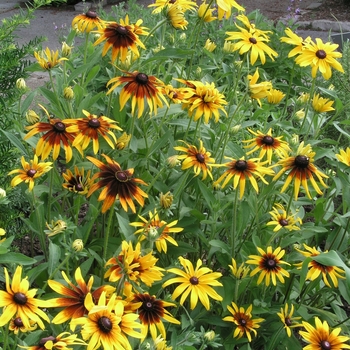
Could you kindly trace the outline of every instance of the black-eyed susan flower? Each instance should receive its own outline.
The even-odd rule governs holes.
[[[248,258],[249,258],[246,262],[247,264],[258,265],[251,273],[250,276],[254,276],[256,274],[260,272],[260,275],[258,279],[257,284],[259,284],[265,279],[266,286],[270,286],[270,280],[275,287],[277,282],[276,276],[280,282],[284,284],[284,276],[289,278],[289,272],[284,269],[279,265],[284,264],[291,265],[283,260],[281,260],[285,253],[285,250],[282,250],[281,247],[277,247],[274,251],[271,246],[267,246],[266,253],[261,247],[256,247],[260,255],[249,255]]]
[[[117,139],[116,143],[116,147],[118,150],[122,150],[126,148],[128,145],[131,139],[131,135],[126,133],[127,132],[123,132],[123,134],[118,138]]]
[[[312,197],[309,191],[308,184],[309,180],[318,194],[322,195],[322,192],[315,180],[315,175],[322,185],[322,186],[327,187],[322,178],[328,178],[328,176],[323,173],[313,164],[314,160],[315,152],[313,152],[310,144],[304,146],[304,142],[301,142],[298,148],[295,156],[288,156],[286,152],[285,159],[280,159],[277,165],[281,165],[282,169],[277,173],[273,179],[274,182],[281,177],[284,173],[289,172],[287,177],[281,190],[282,194],[286,190],[292,181],[294,180],[294,195],[295,201],[298,197],[301,184],[306,192],[307,196],[311,199]]]
[[[272,89],[268,91],[267,98],[268,103],[273,104],[279,104],[285,96],[285,94],[280,90],[276,89]]]
[[[289,305],[285,303],[285,307],[280,309],[280,312],[276,314],[279,316],[279,317],[284,326],[285,331],[286,330],[288,337],[291,337],[293,328],[300,327],[303,325],[299,323],[298,323],[301,318],[302,317],[293,317],[294,311],[294,306],[292,303],[289,311]]]
[[[251,333],[253,333],[256,337],[257,333],[256,329],[260,328],[259,324],[265,320],[261,318],[253,318],[252,313],[251,315],[252,309],[252,304],[246,310],[242,307],[238,307],[233,301],[232,306],[227,306],[228,311],[233,315],[231,316],[227,316],[222,319],[225,321],[232,322],[237,326],[233,333],[233,337],[239,339],[245,335],[250,343],[252,339]]]
[[[329,281],[330,278],[334,287],[338,287],[338,278],[345,279],[344,273],[345,274],[344,270],[336,266],[327,265],[323,265],[323,264],[315,260],[311,260],[308,265],[309,269],[305,278],[312,281],[316,279],[321,275],[324,283],[329,287],[332,287]],[[317,256],[322,253],[315,248],[317,247],[311,247],[304,244],[303,245],[306,251],[301,250],[297,248],[294,248],[305,257],[313,257]],[[294,264],[300,269],[303,263]],[[325,255],[328,251],[324,251]]]
[[[285,31],[287,37],[282,37],[281,36],[280,41],[296,47],[294,48],[289,52],[288,57],[293,57],[298,54],[302,53],[302,51],[306,42],[310,42],[312,38],[308,37],[305,40],[301,37],[294,33],[290,28],[286,28]]]
[[[136,210],[133,200],[134,198],[142,207],[144,204],[144,198],[148,198],[148,195],[136,185],[147,185],[143,180],[133,177],[134,169],[132,168],[125,170],[122,169],[118,163],[103,153],[102,156],[107,160],[107,165],[97,159],[92,157],[88,157],[86,158],[101,170],[92,177],[92,181],[98,178],[101,180],[91,186],[87,195],[88,197],[98,189],[103,188],[98,198],[98,201],[103,201],[102,209],[102,213],[105,213],[113,204],[117,198],[118,198],[123,209],[127,212],[129,206],[135,214]]]
[[[221,186],[223,189],[233,178],[233,188],[236,189],[239,184],[240,200],[243,196],[245,191],[246,184],[246,180],[249,180],[254,189],[258,194],[259,188],[256,178],[260,179],[263,183],[268,184],[268,183],[264,178],[265,175],[274,175],[273,170],[265,167],[264,166],[268,161],[261,162],[259,158],[244,159],[246,157],[241,157],[240,159],[236,159],[228,157],[224,157],[232,161],[219,166],[225,166],[227,169],[219,178],[214,184],[216,186],[223,182]]]
[[[167,346],[167,341],[160,336],[162,335],[159,335],[154,341],[155,350],[173,350],[173,347],[171,346]]]
[[[17,335],[21,332],[22,333],[30,332],[34,331],[37,327],[36,321],[30,320],[29,319],[30,327],[26,327],[22,321],[23,320],[19,317],[17,317],[12,319],[11,320],[9,324],[9,330],[15,334],[16,335]]]
[[[96,349],[102,347],[103,349],[118,350],[124,349],[127,350],[133,350],[127,337],[129,336],[140,339],[143,335],[137,331],[142,327],[140,323],[137,322],[138,318],[137,314],[131,312],[125,313],[123,301],[119,300],[116,300],[116,294],[112,295],[108,302],[107,301],[106,295],[103,291],[96,306],[90,293],[88,294],[85,301],[85,305],[89,312],[87,317],[81,317],[74,319],[70,322],[71,329],[75,330],[77,326],[81,326],[81,333],[84,340],[88,342],[88,349]]]
[[[85,32],[88,33],[92,31],[92,30],[96,28],[99,30],[103,29],[105,22],[98,16],[97,12],[91,9],[89,9],[86,13],[75,16],[72,21],[72,28],[77,30],[83,33]]]
[[[339,45],[328,42],[324,43],[320,38],[316,38],[316,43],[312,41],[305,43],[303,49],[299,55],[295,60],[297,64],[303,67],[307,66],[311,66],[311,73],[313,78],[315,78],[318,70],[319,70],[323,77],[323,78],[327,80],[331,78],[332,74],[332,68],[344,73],[341,63],[337,61],[337,58],[341,58],[342,54],[338,51],[336,51]]]
[[[63,178],[66,182],[62,184],[63,187],[69,191],[72,192],[82,195],[86,195],[88,192],[93,182],[90,177],[90,170],[88,171],[86,175],[85,174],[85,169],[82,167],[80,170],[76,165],[74,168],[74,175],[70,169],[67,169],[66,172],[62,173]]]
[[[350,166],[350,148],[348,147],[347,146],[346,150],[342,149],[339,150],[339,154],[337,154],[335,155],[338,160],[342,163],[348,166]]]
[[[182,160],[182,171],[193,167],[195,175],[198,176],[202,171],[203,175],[202,180],[206,179],[207,175],[212,179],[213,179],[211,171],[212,166],[215,162],[215,159],[211,157],[211,153],[206,150],[203,146],[203,143],[200,139],[198,149],[195,145],[190,145],[183,141],[187,147],[179,146],[174,147],[175,150],[186,153],[184,154],[176,156],[178,160]]]
[[[259,100],[268,96],[269,92],[272,88],[272,86],[271,82],[265,81],[258,83],[258,80],[260,76],[257,68],[255,72],[253,75],[248,75],[249,86],[250,96],[252,99],[256,99],[259,105],[261,106],[261,101]]]
[[[236,16],[236,20],[241,22],[250,33],[256,33],[266,38],[267,39],[269,39],[269,34],[273,33],[271,31],[267,31],[261,30],[256,27],[255,23],[252,23],[247,16],[242,13]]]
[[[289,151],[290,149],[287,142],[282,140],[283,136],[273,136],[271,127],[266,133],[264,133],[258,130],[256,132],[248,128],[249,132],[255,136],[255,138],[247,140],[241,141],[247,145],[243,147],[252,149],[245,154],[249,155],[256,151],[260,151],[258,158],[262,159],[266,155],[269,164],[271,164],[273,154],[276,153],[279,157],[283,157],[283,151]]]
[[[148,293],[139,293],[134,295],[133,301],[131,302],[141,306],[139,306],[135,309],[143,326],[141,330],[143,338],[142,339],[146,338],[147,334],[150,333],[153,340],[157,339],[158,334],[159,332],[163,339],[166,339],[166,331],[164,326],[163,321],[164,320],[171,323],[179,325],[181,322],[174,318],[171,314],[166,308],[167,307],[175,306],[175,304],[171,303],[158,299],[154,296],[152,296]],[[130,308],[134,309],[133,307]]]
[[[17,174],[11,181],[11,186],[14,187],[23,182],[27,183],[29,186],[29,191],[32,191],[34,187],[35,181],[37,179],[52,169],[52,162],[38,162],[38,158],[35,154],[33,160],[30,160],[30,163],[25,160],[24,156],[21,157],[21,161],[22,169],[15,169],[9,172],[8,175]]]
[[[250,268],[243,263],[238,267],[237,266],[236,260],[233,258],[232,259],[232,265],[229,265],[231,272],[235,278],[240,280],[243,279],[249,274]]]
[[[0,327],[9,324],[13,317],[19,317],[26,328],[32,327],[31,321],[35,321],[41,329],[46,329],[42,319],[50,323],[50,320],[45,312],[40,308],[46,308],[51,305],[46,301],[35,298],[35,295],[38,289],[29,289],[29,282],[27,277],[22,280],[22,266],[17,266],[10,286],[10,278],[7,269],[4,267],[5,284],[6,290],[0,290],[0,305],[3,309],[0,318]]]
[[[297,226],[302,224],[302,220],[294,214],[292,215],[288,213],[287,212],[282,204],[278,203],[276,203],[273,208],[274,209],[268,213],[272,216],[272,220],[265,225],[270,226],[272,225],[276,227],[274,227],[273,231],[276,232],[283,228],[284,228],[290,231],[299,230],[301,229],[299,228],[301,227]]]
[[[84,303],[86,296],[90,293],[93,300],[98,301],[102,292],[106,292],[108,296],[113,293],[115,289],[114,287],[107,285],[100,286],[93,291],[92,290],[94,279],[92,275],[86,284],[84,279],[80,267],[75,270],[74,277],[77,284],[73,284],[63,270],[62,275],[67,285],[66,286],[54,280],[48,280],[48,284],[52,290],[61,295],[61,297],[55,298],[49,300],[50,307],[61,308],[65,308],[57,314],[51,322],[55,324],[60,324],[72,319],[84,316],[88,313]]]
[[[165,222],[166,221],[160,219],[157,211],[155,208],[154,212],[149,211],[149,220],[139,215],[139,217],[143,222],[134,222],[130,223],[131,226],[136,227],[141,227],[134,234],[141,234],[142,236],[141,240],[146,239],[150,240],[155,242],[156,247],[159,252],[167,253],[167,242],[168,242],[178,247],[178,244],[174,238],[169,234],[181,232],[184,229],[180,227],[173,227],[177,224],[178,220],[175,220],[169,223]]]
[[[196,2],[195,1],[187,0],[156,0],[155,2],[147,6],[150,7],[155,7],[155,8],[152,13],[157,13],[161,12],[164,8],[168,8],[174,6],[178,7],[181,11],[185,12],[189,10],[191,11],[195,10],[198,6]]]
[[[326,320],[322,322],[318,317],[315,317],[315,327],[310,324],[310,323],[303,321],[302,324],[305,330],[298,331],[307,344],[302,350],[335,350],[350,349],[350,345],[346,344],[350,339],[349,337],[340,335],[341,329],[340,327],[336,328],[331,331]]]
[[[210,7],[210,4],[207,4],[206,1],[203,1],[201,5],[199,6],[197,14],[200,19],[201,19],[205,22],[209,22],[213,21],[217,19],[218,18],[214,16],[213,13],[215,10],[215,9]]]
[[[51,237],[60,233],[64,232],[67,228],[67,223],[64,221],[60,219],[58,220],[52,220],[50,224],[46,222],[46,224],[47,230],[44,230],[48,237]]]
[[[51,118],[48,112],[45,107],[39,105],[44,111],[48,118],[48,122],[39,122],[33,125],[25,127],[25,129],[30,131],[25,135],[24,140],[25,140],[39,133],[44,133],[40,138],[36,146],[36,155],[41,157],[42,160],[45,160],[49,155],[52,149],[53,151],[52,157],[54,161],[58,158],[62,144],[65,151],[66,160],[68,163],[71,159],[73,154],[71,146],[75,138],[75,134],[67,131],[67,127],[71,126],[71,122],[64,122],[58,118]]]
[[[163,273],[162,274],[163,269],[155,265],[158,259],[153,256],[152,251],[142,256],[140,242],[137,243],[134,250],[132,243],[123,242],[121,251],[118,256],[110,258],[106,263],[107,270],[104,277],[109,279],[110,282],[117,282],[121,280],[121,282],[129,281],[139,284],[142,282],[149,286],[151,286],[154,282],[162,279]]]
[[[215,43],[215,42],[212,41],[208,38],[206,41],[205,46],[204,44],[204,48],[210,52],[213,52],[217,46]]]
[[[183,268],[184,269],[172,268],[167,271],[169,272],[178,275],[178,277],[172,278],[165,282],[162,287],[164,288],[174,283],[182,283],[173,291],[172,297],[175,301],[181,294],[180,303],[182,306],[186,299],[190,294],[190,308],[194,310],[199,300],[208,311],[210,308],[210,304],[209,297],[220,302],[223,298],[211,287],[216,286],[223,286],[218,280],[222,275],[220,272],[213,272],[209,267],[202,267],[202,261],[198,258],[195,270],[191,261],[182,257],[179,257],[179,261]]]
[[[38,62],[41,67],[45,70],[50,70],[62,62],[63,61],[68,59],[65,57],[58,58],[59,54],[58,50],[55,51],[51,50],[47,47],[44,51],[38,52],[34,52],[34,55]]]
[[[185,99],[187,95],[187,89],[185,89],[185,91],[181,88],[176,88],[174,87],[170,84],[164,86],[164,90],[163,92],[171,101],[172,102],[178,104],[178,103],[182,103]]]
[[[29,350],[66,350],[73,349],[69,346],[74,345],[86,346],[87,344],[82,340],[78,338],[77,334],[71,334],[68,332],[63,332],[56,336],[51,335],[40,339],[37,345],[23,347]]]
[[[333,111],[335,110],[332,106],[334,102],[334,101],[327,98],[320,97],[320,95],[318,94],[314,94],[312,101],[312,105],[314,110],[319,113],[321,113]]]
[[[234,0],[217,0],[215,1],[218,8],[218,19],[220,20],[224,18],[230,18],[232,10],[232,8],[234,8],[239,11],[241,12],[245,12],[245,8],[240,5]]]
[[[157,114],[157,108],[163,106],[163,103],[168,104],[162,92],[164,84],[154,76],[148,76],[147,74],[135,71],[134,73],[125,72],[126,76],[121,76],[113,78],[107,83],[107,86],[112,85],[107,93],[108,94],[112,92],[117,87],[122,84],[125,84],[120,93],[119,98],[121,111],[123,109],[127,101],[131,98],[131,105],[132,109],[131,113],[134,115],[136,104],[138,109],[138,118],[140,118],[144,111],[145,107],[145,99],[147,103],[151,113]]]
[[[228,53],[233,53],[234,51],[234,43],[230,41],[226,40],[225,40],[223,48],[223,52]]]
[[[64,123],[71,123],[71,125],[67,128],[67,132],[76,134],[72,145],[75,146],[79,145],[82,151],[86,149],[91,141],[93,142],[93,150],[94,154],[97,154],[99,150],[99,137],[102,137],[107,143],[110,147],[114,149],[117,138],[111,129],[122,131],[120,127],[116,125],[117,122],[105,116],[99,116],[92,114],[85,110],[82,111],[86,118],[72,119],[63,120]]]
[[[167,7],[166,13],[166,17],[173,28],[178,29],[184,30],[187,29],[188,22],[185,17],[184,11],[179,7],[175,5],[174,5]]]
[[[138,25],[135,29],[135,25],[129,24],[129,19],[127,15],[124,20],[120,20],[120,23],[114,22],[110,22],[106,23],[105,27],[96,32],[101,35],[94,44],[95,46],[105,41],[101,56],[105,56],[109,49],[112,48],[112,59],[113,63],[118,57],[123,63],[126,60],[127,54],[130,49],[138,58],[139,54],[138,46],[144,49],[146,48],[141,41],[139,37],[140,34],[148,34]]]

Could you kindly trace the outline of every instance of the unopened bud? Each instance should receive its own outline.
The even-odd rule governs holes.
[[[64,88],[63,94],[64,98],[68,100],[72,100],[74,97],[74,93],[72,88],[71,87],[68,87]]]
[[[26,114],[26,119],[29,124],[33,124],[37,123],[40,119],[39,115],[33,110],[28,110]]]
[[[0,228],[0,236],[2,236],[6,234],[6,231],[2,228]]]
[[[162,208],[166,209],[170,208],[173,202],[173,195],[172,195],[169,190],[166,194],[160,193],[160,204]]]
[[[72,49],[72,47],[68,46],[66,42],[62,42],[62,46],[61,53],[62,57],[69,57],[71,53]]]
[[[82,251],[84,247],[83,241],[81,239],[77,239],[73,241],[72,246],[73,249],[78,252]]]
[[[0,198],[5,198],[6,196],[6,191],[4,189],[0,188]]]
[[[212,330],[210,331],[209,331],[204,334],[204,338],[208,341],[210,341],[214,340],[215,336],[215,332]]]
[[[22,90],[26,90],[27,88],[25,80],[22,78],[20,78],[16,80],[16,85],[17,89]]]
[[[178,158],[178,155],[174,155],[169,157],[168,157],[167,161],[170,167],[174,167],[180,164],[180,162]]]

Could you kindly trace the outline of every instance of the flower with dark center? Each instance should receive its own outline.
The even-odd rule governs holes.
[[[78,148],[78,150],[84,151],[89,145],[92,140],[94,154],[97,154],[99,150],[99,138],[103,138],[112,149],[114,149],[117,142],[117,138],[113,132],[113,130],[123,131],[117,124],[117,122],[103,115],[99,116],[92,114],[85,110],[82,111],[86,117],[77,119],[68,119],[63,121],[72,123],[67,129],[67,131],[76,134],[76,136],[73,142],[73,146]]]
[[[61,173],[65,181],[62,185],[64,188],[72,192],[77,193],[81,195],[86,195],[88,192],[93,182],[90,177],[90,170],[88,171],[86,175],[85,174],[85,170],[82,166],[81,171],[76,165],[74,168],[74,175],[68,168],[65,173]]]
[[[249,255],[249,260],[246,261],[247,264],[259,265],[251,272],[250,276],[254,276],[256,274],[260,272],[260,275],[258,279],[257,284],[259,284],[265,279],[266,286],[269,286],[271,279],[274,286],[276,286],[276,276],[280,282],[284,284],[284,276],[289,278],[289,273],[279,265],[284,264],[291,265],[286,262],[281,260],[281,259],[285,253],[285,250],[283,250],[279,247],[274,250],[269,246],[266,251],[258,247],[257,248],[260,255]]]
[[[54,343],[56,342],[56,337],[52,336],[50,336],[42,338],[39,342],[39,346],[44,346],[46,342],[51,341]]]
[[[316,56],[321,59],[325,59],[327,56],[326,52],[323,50],[320,50],[316,51]]]
[[[202,180],[206,180],[207,174],[212,179],[213,179],[211,171],[213,163],[215,165],[215,159],[211,157],[211,153],[206,150],[203,145],[203,141],[199,140],[199,147],[194,146],[189,144],[184,141],[181,141],[188,147],[178,146],[174,147],[175,150],[180,151],[186,153],[178,156],[178,160],[183,160],[181,169],[184,170],[188,169],[192,167],[196,176],[198,176],[201,172],[203,173]]]
[[[189,0],[155,0],[155,2],[147,6],[149,7],[153,7],[155,8],[152,13],[158,13],[162,11],[164,9],[174,8],[178,8],[182,11],[185,12],[189,10],[194,11],[198,5],[197,5],[195,1]]]
[[[269,212],[272,218],[273,219],[266,224],[267,226],[271,225],[275,226],[273,231],[276,232],[283,228],[288,230],[291,231],[296,230],[300,230],[300,228],[297,224],[301,225],[302,224],[302,220],[298,217],[296,217],[297,213],[293,214],[293,215],[286,212],[286,211],[282,204],[278,203],[276,203],[273,208],[273,210]]]
[[[112,322],[111,321],[108,317],[104,316],[102,316],[102,317],[98,319],[97,323],[100,330],[105,333],[109,333],[112,330],[113,326]]]
[[[257,333],[256,329],[260,328],[259,324],[265,320],[261,318],[256,318],[254,319],[251,313],[252,311],[252,305],[249,306],[246,311],[243,307],[239,307],[232,301],[232,306],[227,306],[227,310],[228,309],[232,316],[227,316],[222,319],[225,321],[232,322],[237,326],[233,333],[233,337],[238,339],[245,335],[250,343],[252,340],[251,334],[252,332],[256,337]]]
[[[182,283],[173,291],[172,297],[174,300],[181,295],[180,304],[182,305],[188,296],[190,295],[190,308],[193,309],[196,307],[198,300],[202,303],[206,310],[210,310],[210,304],[209,297],[215,300],[221,301],[222,297],[211,287],[216,286],[223,286],[218,280],[222,275],[220,272],[212,272],[212,270],[207,267],[202,267],[202,261],[198,258],[195,270],[190,260],[180,257],[179,258],[180,263],[184,269],[172,268],[167,271],[178,275],[178,277],[172,278],[165,282],[162,287],[164,288],[174,283]]]
[[[78,31],[88,33],[92,31],[92,30],[96,28],[100,31],[105,26],[105,22],[98,16],[97,12],[91,9],[90,9],[84,14],[80,14],[73,18],[72,23],[72,27],[73,29],[77,29]]]
[[[302,317],[293,317],[294,311],[294,306],[295,305],[291,304],[291,308],[289,312],[289,305],[285,304],[284,308],[280,308],[280,313],[277,313],[280,319],[284,326],[285,331],[286,330],[288,337],[292,337],[292,329],[298,327],[303,326],[299,323],[298,323],[301,318]]]
[[[256,38],[252,37],[250,37],[249,40],[249,42],[253,44],[257,44],[257,42]]]
[[[340,327],[336,328],[331,331],[326,320],[322,322],[318,317],[315,317],[315,327],[309,323],[304,321],[302,323],[304,330],[299,331],[299,333],[307,344],[303,349],[331,350],[335,350],[350,349],[350,345],[346,344],[350,339],[348,336],[344,336],[340,335],[341,329]]]
[[[34,331],[37,327],[37,325],[35,321],[31,320],[29,320],[30,327],[26,327],[21,318],[20,317],[16,317],[16,318],[10,320],[9,326],[9,330],[15,334],[16,335],[18,335],[20,331],[22,333]]]
[[[59,64],[63,61],[67,60],[67,58],[65,57],[58,58],[59,53],[57,49],[56,51],[51,50],[47,47],[46,49],[40,52],[34,52],[34,55],[42,69],[46,70],[50,70]]]
[[[33,178],[37,172],[35,169],[31,169],[27,171],[27,174],[28,176]]]
[[[104,187],[98,198],[98,201],[103,201],[102,209],[102,213],[105,213],[114,203],[117,197],[118,198],[123,209],[127,212],[129,206],[134,214],[136,210],[133,200],[134,198],[142,207],[144,204],[144,198],[149,197],[146,193],[138,187],[139,184],[143,185],[147,185],[143,180],[133,177],[134,169],[132,168],[126,170],[122,170],[119,164],[106,155],[102,154],[102,156],[107,160],[107,165],[97,159],[92,157],[85,157],[101,170],[92,177],[92,181],[98,178],[100,179],[98,182],[91,186],[88,193],[88,197],[98,189]]]
[[[10,284],[10,280],[8,272],[6,268],[4,268],[5,283],[6,290],[0,290],[0,307],[2,307],[2,313],[0,317],[0,327],[2,327],[10,322],[11,319],[15,316],[20,319],[24,327],[28,329],[32,328],[33,324],[30,322],[32,321],[36,322],[42,330],[45,326],[42,320],[43,319],[48,322],[50,322],[49,318],[41,308],[49,307],[51,305],[46,301],[35,299],[36,289],[29,289],[29,282],[27,278],[22,279],[22,267],[18,265],[12,279],[12,284]]]
[[[298,197],[301,184],[305,190],[307,195],[310,199],[313,198],[309,192],[308,181],[310,181],[313,187],[318,194],[322,195],[322,192],[315,180],[315,175],[322,185],[322,186],[327,187],[322,178],[329,178],[325,174],[318,170],[313,163],[315,154],[312,150],[311,145],[304,146],[304,142],[301,142],[296,153],[296,156],[288,156],[286,152],[284,159],[282,159],[276,164],[282,166],[282,168],[273,179],[273,181],[277,180],[285,173],[289,172],[286,179],[284,180],[284,184],[281,190],[282,193],[287,189],[290,183],[294,180],[294,195],[295,201]]]

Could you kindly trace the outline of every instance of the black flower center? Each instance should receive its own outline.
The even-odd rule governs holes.
[[[189,278],[191,279],[189,280],[192,285],[198,285],[199,283],[199,282],[198,278],[193,276],[194,277]]]
[[[136,82],[142,85],[146,85],[148,82],[148,76],[146,74],[142,73],[138,73],[136,76]]]
[[[38,172],[34,169],[29,169],[31,170],[28,170],[26,174],[28,174],[26,175],[30,177],[34,177],[34,175]]]
[[[113,326],[112,322],[111,321],[108,317],[102,316],[98,321],[97,323],[100,330],[105,333],[109,333],[112,330]]]
[[[303,155],[299,155],[295,157],[294,165],[299,168],[307,168],[309,165],[309,157]]]
[[[248,324],[247,323],[246,319],[243,319],[243,318],[239,320],[240,325],[244,327]]]
[[[153,303],[149,301],[143,303],[143,308],[147,310],[152,310],[153,307]]]
[[[179,98],[178,97],[178,94],[175,92],[173,92],[172,98],[175,99]]]
[[[91,119],[90,119],[88,123],[89,127],[94,128],[96,129],[100,127],[100,122],[97,118],[93,118]]]
[[[276,261],[276,260],[272,258],[268,258],[267,260],[266,258],[265,264],[266,268],[271,270],[273,269],[277,266]]]
[[[249,39],[250,43],[255,44],[257,44],[257,40],[253,37],[250,37]]]
[[[205,156],[201,153],[197,153],[196,156],[196,160],[197,158],[198,162],[203,163],[205,162]]]
[[[84,190],[84,186],[81,184],[79,183],[75,185],[75,190],[79,192]]]
[[[121,182],[127,182],[128,180],[128,176],[125,171],[117,171],[115,174],[116,179]]]
[[[239,171],[243,171],[247,169],[247,162],[244,160],[238,160],[235,164],[235,169]]]
[[[127,35],[128,33],[128,29],[124,26],[117,26],[115,29],[118,34],[123,35]]]
[[[85,15],[90,18],[96,18],[98,17],[97,12],[96,12],[92,10],[88,10]]]
[[[327,55],[325,51],[323,50],[320,50],[316,51],[316,56],[320,59],[325,59]]]
[[[14,294],[13,297],[14,302],[21,305],[25,305],[27,302],[27,298],[25,294],[18,292]]]
[[[274,138],[271,136],[267,135],[263,137],[262,142],[266,145],[273,145],[274,143]]]
[[[53,125],[56,132],[64,132],[66,128],[65,124],[60,121],[58,122],[57,122]]]
[[[285,318],[285,323],[288,327],[292,326],[292,322],[290,318],[288,317]]]
[[[56,342],[56,338],[52,336],[47,336],[49,337],[45,337],[40,340],[38,345],[41,347],[43,347],[44,346],[46,342],[51,341],[55,342],[54,343]]]
[[[279,222],[281,226],[287,226],[288,224],[288,220],[286,219],[281,219]]]
[[[322,350],[330,350],[332,348],[330,343],[326,340],[322,340],[324,341],[321,341],[320,345]]]
[[[169,4],[173,4],[176,3],[176,0],[169,0]]]
[[[18,317],[14,319],[14,323],[16,327],[23,327],[24,325],[20,317]]]

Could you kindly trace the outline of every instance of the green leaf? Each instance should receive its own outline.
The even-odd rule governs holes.
[[[10,264],[12,263],[18,265],[31,265],[37,262],[36,261],[36,260],[32,258],[26,256],[20,253],[13,252],[9,252],[9,253],[1,255],[0,256],[0,264]]]
[[[50,277],[52,274],[59,265],[60,258],[61,254],[61,250],[59,246],[49,241],[49,253],[48,270]]]
[[[229,246],[225,243],[219,240],[211,240],[210,242],[209,240],[209,245],[213,247],[220,248],[222,252],[223,253],[227,254],[231,256],[231,254],[229,250]]]
[[[12,133],[1,130],[3,133],[8,139],[17,149],[21,151],[21,152],[24,156],[28,156],[28,154],[24,146],[23,145],[22,141],[18,138]]]
[[[86,84],[90,82],[92,80],[93,80],[100,70],[100,66],[98,65],[97,65],[92,68],[91,69],[88,74],[86,78]]]
[[[203,184],[203,182],[199,179],[197,177],[197,183],[200,190],[204,198],[210,209],[211,211],[216,200],[213,194],[212,187],[210,190],[207,185]]]

